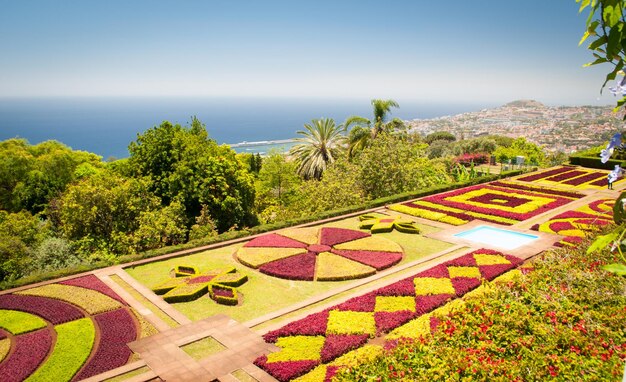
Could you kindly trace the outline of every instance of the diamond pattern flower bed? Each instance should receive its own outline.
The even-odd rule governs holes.
[[[555,208],[559,207],[584,196],[582,194],[541,187],[535,187],[503,182],[493,182],[489,184],[473,186],[445,193],[429,196],[419,200],[390,206],[389,209],[428,219],[455,225],[461,225],[476,219],[504,225],[511,225]]]
[[[583,168],[564,166],[558,168],[518,178],[517,181],[530,182],[536,182],[546,184],[558,184],[582,189],[597,188],[603,188],[607,186],[607,181],[608,171],[605,171]],[[622,182],[625,178],[619,178],[614,184]]]
[[[612,212],[613,205],[615,201],[612,199],[600,199],[572,211],[567,211],[551,218],[547,221],[543,223],[534,225],[531,229],[542,232],[555,233],[566,237],[554,245],[558,246],[574,246],[581,242],[587,233],[594,231],[601,227],[609,225],[613,223]]]
[[[135,314],[118,295],[96,277],[90,275],[0,296],[0,333],[11,333],[2,341],[7,342],[13,350],[0,358],[0,381],[66,381],[83,379],[124,365],[129,361],[131,353],[126,344],[135,340],[144,332],[153,333],[155,329],[140,318],[134,318]],[[138,330],[138,321],[143,331]]]
[[[304,375],[303,381],[309,377],[303,374],[311,372],[311,380],[323,380],[332,366],[337,366],[338,358],[352,350],[364,346],[368,340],[384,334],[439,307],[455,297],[459,297],[479,286],[483,279],[489,280],[519,265],[522,261],[517,258],[490,250],[481,249],[371,292],[365,294],[288,324],[279,329],[265,334],[264,339],[269,343],[273,343],[282,350],[258,358],[254,363],[281,381],[289,381]],[[323,365],[323,374],[315,367]],[[342,365],[349,361],[342,360]]]
[[[263,273],[273,276],[292,280],[323,281],[346,280],[370,276],[380,270],[393,266],[402,260],[403,250],[399,245],[389,240],[363,232],[348,229],[323,227],[321,228],[295,228],[257,237],[247,243],[237,251],[236,256],[240,262],[253,268],[257,268]]]

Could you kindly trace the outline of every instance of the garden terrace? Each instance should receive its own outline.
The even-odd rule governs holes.
[[[385,354],[384,347],[391,348],[408,339],[419,340],[449,329],[447,314],[462,309],[468,299],[479,299],[492,288],[494,279],[508,283],[519,279],[528,267],[522,262],[553,245],[574,245],[587,233],[611,224],[612,201],[619,191],[603,190],[593,185],[603,171],[562,166],[513,179],[462,188],[383,208],[379,208],[227,242],[192,253],[184,253],[103,269],[86,275],[24,287],[0,293],[0,381],[43,380],[101,380],[131,378],[135,380],[212,378],[266,381],[323,381]],[[530,228],[541,240],[510,251],[451,238],[453,234],[480,224],[526,234]]]

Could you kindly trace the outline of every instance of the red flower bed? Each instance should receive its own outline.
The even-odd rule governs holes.
[[[455,290],[458,297],[462,296],[468,292],[476,288],[481,284],[480,280],[476,278],[460,277],[456,277],[451,280],[453,286]]]
[[[215,275],[204,275],[195,277],[192,278],[187,280],[187,284],[194,284],[207,283],[209,282],[217,276]]]
[[[544,179],[547,181],[560,182],[586,174],[586,172],[584,171],[577,170],[573,170],[571,171],[566,172]]]
[[[402,260],[402,253],[394,252],[380,252],[356,250],[333,250],[330,252],[340,255],[344,257],[369,266],[374,268],[378,271],[388,268],[398,263]]]
[[[548,177],[565,172],[570,171],[571,171],[572,167],[562,167],[551,170],[542,172],[519,178],[517,179],[520,181],[531,182]]]
[[[126,344],[137,339],[137,332],[134,320],[126,309],[122,308],[116,310],[103,313],[93,317],[100,331],[100,339],[94,354],[92,350],[92,356],[86,365],[73,380],[78,381],[116,368],[126,364],[132,353]]]
[[[301,280],[312,281],[314,276],[315,269],[316,255],[312,251],[304,254],[293,256],[283,259],[270,262],[262,265],[259,269],[262,273],[277,277],[293,280]]]
[[[306,248],[308,244],[289,238],[273,233],[270,234],[262,235],[250,241],[243,246],[248,247],[270,247],[293,248]]]
[[[376,303],[376,298],[377,294],[373,292],[372,292],[356,297],[350,299],[345,302],[335,306],[333,309],[341,311],[369,312],[374,311]]]
[[[509,195],[505,195],[488,193],[486,194],[480,195],[470,199],[467,199],[471,202],[479,203],[484,204],[491,204],[497,206],[509,207],[514,208],[529,202],[532,200],[530,199],[517,197]],[[501,199],[505,202],[500,202]]]
[[[234,292],[230,289],[222,288],[220,286],[216,285],[214,286],[213,287],[213,292],[215,296],[221,297],[225,297],[234,298],[235,296]]]
[[[64,281],[57,283],[60,284],[80,287],[97,291],[114,299],[120,302],[125,305],[129,305],[119,296],[107,285],[95,276],[93,275],[88,275],[86,276],[80,277]]]
[[[489,185],[494,187],[498,187],[501,191],[510,192],[510,189],[514,189],[535,192],[535,193],[553,195],[560,196],[572,199],[578,199],[584,197],[585,195],[580,193],[574,192],[570,192],[553,189],[543,188],[539,188],[512,183],[505,183],[498,181],[489,183]],[[538,196],[543,196],[541,195],[535,195]]]
[[[29,333],[15,336],[14,350],[4,362],[0,363],[0,381],[5,382],[17,382],[25,380],[31,374],[35,371],[44,360],[51,349],[52,343],[52,337],[50,331],[46,328]]]
[[[603,173],[595,172],[573,179],[572,179],[562,182],[562,184],[571,185],[575,186],[589,182],[601,178],[605,178],[607,175]]]
[[[606,176],[589,184],[595,186],[604,187],[608,186],[608,176]]]
[[[287,382],[304,374],[311,370],[316,366],[320,364],[320,361],[313,361],[309,360],[301,361],[291,361],[267,363],[267,356],[262,356],[254,361],[255,365],[267,371],[278,380],[282,382]]]
[[[4,339],[8,337],[8,333],[0,328],[0,340]]]
[[[417,316],[416,312],[404,310],[406,311],[386,312],[376,312],[374,315],[377,330],[376,335],[379,336],[392,330],[406,323]]]
[[[300,320],[294,321],[276,330],[269,332],[263,336],[264,340],[269,343],[275,343],[278,337],[282,337],[298,335],[316,336],[317,335],[325,335],[326,331],[329,312],[326,310],[321,312],[312,314]]]
[[[443,264],[438,265],[421,272],[416,276],[419,277],[423,277],[444,278],[449,278],[449,272],[447,268],[447,265],[451,265],[447,263],[445,265]]]
[[[321,229],[320,238],[320,244],[333,247],[332,246],[354,240],[371,236],[370,234],[363,232],[348,229],[325,227]]]
[[[410,296],[414,295],[415,291],[415,287],[412,276],[411,277],[381,288],[377,290],[377,295],[382,296]]]
[[[483,153],[475,153],[473,154],[464,154],[459,156],[455,158],[455,162],[464,166],[468,166],[488,163],[489,159],[489,154]]]
[[[428,313],[437,308],[443,305],[448,301],[454,298],[456,296],[449,294],[440,294],[436,295],[416,296],[416,316],[419,316]]]
[[[0,309],[7,309],[20,311],[30,313],[39,316],[55,325],[74,320],[79,319],[84,317],[83,313],[77,308],[70,304],[54,299],[36,296],[10,294],[0,296]]]
[[[369,337],[367,334],[355,335],[337,335],[331,334],[326,336],[325,342],[321,352],[321,361],[325,363],[331,361],[339,356],[359,347],[363,345],[367,342]]]

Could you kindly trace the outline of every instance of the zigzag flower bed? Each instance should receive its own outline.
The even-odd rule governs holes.
[[[415,201],[389,206],[389,209],[435,221],[439,221],[454,225],[461,225],[476,219],[504,225],[511,225],[530,218],[578,199],[585,196],[579,193],[563,191],[549,188],[523,185],[505,182],[494,182],[487,184],[468,187],[440,194],[429,196]]]
[[[263,273],[273,276],[292,280],[325,281],[345,280],[366,277],[399,263],[403,256],[403,249],[393,241],[363,232],[349,229],[324,227],[320,228],[295,228],[264,235],[251,240],[238,250],[236,256],[241,263],[253,268],[257,268]]]
[[[557,246],[574,246],[581,242],[587,233],[588,233],[613,223],[613,216],[612,209],[615,201],[612,199],[600,199],[572,211],[567,211],[551,218],[547,221],[541,224],[534,225],[531,229],[538,231],[559,234],[567,237],[554,244]]]
[[[388,332],[435,309],[450,300],[463,295],[481,284],[481,279],[490,280],[522,263],[518,258],[485,249],[481,249],[429,269],[420,273],[314,314],[263,335],[265,340],[278,346],[282,350],[258,358],[254,363],[281,381],[288,381],[301,376],[303,380],[320,380],[329,379],[340,367],[350,363],[348,359],[356,355],[346,354],[361,347],[356,354],[359,358],[371,356],[375,349],[364,345],[371,339]]]
[[[517,181],[530,182],[536,182],[546,184],[558,184],[583,189],[596,188],[596,189],[608,187],[607,179],[608,171],[603,171],[585,168],[566,166],[553,169],[518,178]],[[625,178],[619,178],[614,184],[622,182]]]
[[[82,277],[0,296],[0,381],[6,382],[27,380],[32,381],[75,381],[87,378],[124,365],[130,360],[132,354],[126,344],[155,331],[153,327],[141,318],[112,290],[93,275]]]

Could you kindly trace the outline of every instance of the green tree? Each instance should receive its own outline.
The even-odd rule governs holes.
[[[272,222],[284,214],[285,207],[291,204],[298,195],[297,190],[302,181],[297,172],[297,164],[292,160],[288,160],[285,155],[276,151],[271,151],[269,156],[265,157],[257,180],[255,184],[256,192],[256,196],[255,205],[261,221],[264,223]]]
[[[139,135],[136,141],[131,143],[129,147],[130,156],[129,163],[134,175],[149,179],[150,189],[161,198],[162,206],[167,206],[176,198],[185,208],[187,228],[193,224],[195,217],[199,216],[203,205],[207,206],[220,232],[224,231],[234,226],[246,226],[256,224],[256,219],[253,213],[254,201],[254,191],[253,178],[247,169],[248,165],[237,160],[236,153],[227,146],[219,146],[214,140],[209,139],[205,126],[194,117],[190,127],[183,127],[166,122]]]
[[[25,275],[30,267],[32,250],[51,233],[48,225],[26,211],[22,211],[15,213],[11,213],[0,210],[0,281],[17,279]]]
[[[174,201],[168,206],[153,210],[148,210],[141,213],[138,218],[138,228],[133,234],[136,249],[140,251],[159,248],[164,246],[179,244],[185,242],[187,235],[187,229],[185,223],[185,210],[181,203]]]
[[[348,154],[351,159],[357,152],[362,150],[370,144],[370,141],[375,139],[382,132],[387,131],[387,132],[404,127],[404,123],[399,119],[395,118],[388,122],[388,115],[391,111],[391,108],[399,108],[399,104],[395,101],[390,99],[389,100],[373,99],[371,103],[373,110],[373,120],[358,116],[354,116],[348,117],[344,123],[345,129],[350,131],[348,139],[349,143]]]
[[[304,137],[295,139],[299,143],[291,148],[290,153],[296,160],[298,166],[297,173],[305,179],[321,179],[322,175],[328,166],[340,157],[344,149],[345,136],[342,134],[346,131],[343,125],[336,125],[333,119],[324,118],[320,119],[312,120],[311,124],[304,124],[305,131],[296,132]]]
[[[382,134],[377,140],[372,142],[371,146],[363,150],[355,159],[358,166],[358,176],[364,194],[373,199],[408,191],[412,191],[438,184],[442,184],[451,181],[444,166],[435,165],[426,156],[426,144],[414,144],[408,141],[404,137],[394,136],[390,134]]]
[[[436,141],[443,141],[452,142],[456,141],[456,137],[451,133],[446,131],[438,131],[427,135],[424,139],[424,142],[430,145],[431,144]]]
[[[499,147],[495,150],[494,154],[499,162],[505,162],[509,160],[514,160],[518,156],[524,156],[526,164],[527,163],[541,166],[545,164],[545,154],[542,149],[542,148],[528,141],[525,138],[521,137],[515,139],[510,147]]]

